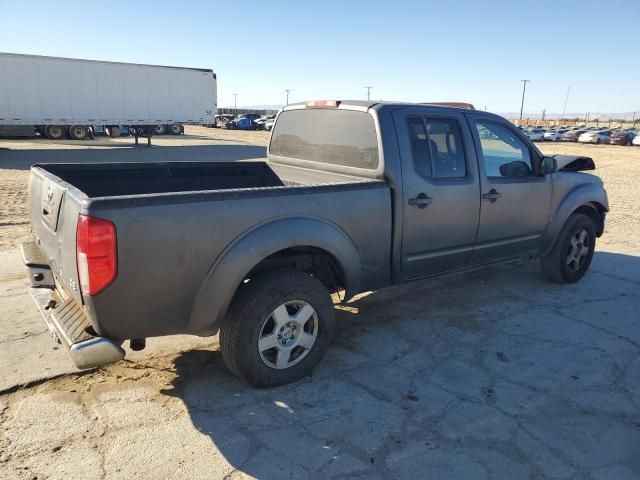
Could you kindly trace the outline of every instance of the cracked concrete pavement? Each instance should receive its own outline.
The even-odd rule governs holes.
[[[535,263],[519,263],[394,288],[361,297],[337,309],[339,331],[333,346],[314,374],[297,383],[270,390],[253,390],[243,385],[224,368],[215,339],[158,339],[151,349],[99,370],[76,372],[62,350],[55,350],[26,294],[26,283],[14,251],[1,253],[0,332],[0,479],[185,478],[303,478],[584,479],[640,479],[640,252],[638,222],[638,195],[625,189],[631,175],[640,180],[640,148],[634,151],[636,164],[604,160],[597,173],[605,178],[614,210],[628,202],[636,209],[614,211],[587,276],[576,285],[554,285],[543,280]]]

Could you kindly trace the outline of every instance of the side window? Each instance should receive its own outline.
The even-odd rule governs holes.
[[[532,175],[533,170],[532,165],[532,161],[529,149],[526,144],[519,139],[516,135],[507,128],[501,125],[490,122],[477,121],[476,126],[480,140],[485,171],[487,177],[520,177]]]
[[[461,132],[457,121],[450,119],[434,119],[418,117],[409,117],[407,121],[414,165],[417,172],[426,177],[433,178],[457,178],[466,176],[466,168],[464,151],[462,145]]]

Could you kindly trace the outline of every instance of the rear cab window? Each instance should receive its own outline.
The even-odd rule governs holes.
[[[287,110],[280,113],[273,130],[269,149],[270,156],[281,157],[369,170],[376,170],[379,165],[378,143],[375,124],[371,115],[367,112],[343,109],[320,109],[305,108],[301,109]]]

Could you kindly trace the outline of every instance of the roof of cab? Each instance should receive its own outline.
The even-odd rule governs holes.
[[[361,110],[367,110],[371,108],[379,109],[383,107],[394,106],[431,106],[448,110],[452,109],[468,111],[469,110],[475,110],[472,104],[464,102],[410,102],[388,101],[375,101],[353,100],[331,100],[339,102],[339,107],[354,108]],[[309,101],[290,104],[283,110],[303,108],[308,106]],[[323,107],[314,107],[318,109]],[[329,108],[336,108],[334,107],[326,107]]]

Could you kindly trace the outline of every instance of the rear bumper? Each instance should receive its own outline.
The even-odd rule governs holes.
[[[118,344],[106,338],[96,335],[83,306],[71,298],[66,300],[56,291],[52,273],[37,247],[32,241],[21,246],[24,263],[28,270],[32,285],[30,292],[54,340],[66,347],[73,362],[80,369],[92,368],[118,361],[124,358],[125,352]]]

